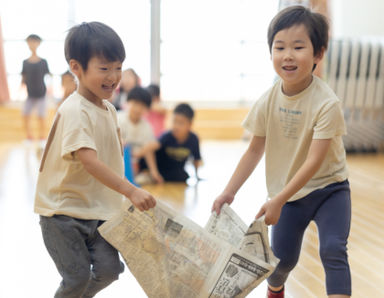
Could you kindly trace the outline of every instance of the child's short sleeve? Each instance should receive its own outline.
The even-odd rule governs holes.
[[[26,72],[26,61],[24,60],[23,62],[21,74],[24,75]]]
[[[160,136],[158,140],[162,147],[163,147],[169,143],[169,141],[171,138],[171,134],[170,132],[166,132],[164,133]]]
[[[200,148],[199,143],[199,139],[195,134],[194,136],[191,151],[193,157],[195,161],[201,160]]]
[[[96,145],[94,139],[94,127],[90,118],[83,110],[78,117],[74,116],[70,118],[67,116],[63,125],[63,135],[61,152],[61,156],[65,159],[72,159],[72,153],[82,148],[88,148],[97,151]]]
[[[47,61],[44,59],[43,60],[43,72],[44,74],[48,74],[50,73]]]
[[[265,98],[262,97],[255,103],[249,112],[242,124],[242,126],[250,132],[255,136],[264,137],[266,136],[266,117]]]
[[[345,135],[346,131],[343,113],[340,104],[341,103],[337,101],[333,101],[328,103],[320,110],[317,121],[314,127],[313,139],[329,139],[338,136]]]

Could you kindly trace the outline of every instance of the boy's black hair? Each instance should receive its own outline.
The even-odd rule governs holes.
[[[152,98],[150,93],[145,89],[141,87],[135,87],[128,93],[127,100],[128,101],[134,101],[139,102],[143,104],[147,107],[150,108],[152,102]]]
[[[326,17],[319,13],[312,12],[311,10],[303,6],[298,5],[288,7],[280,11],[272,20],[269,26],[268,31],[268,42],[270,53],[272,50],[272,46],[274,39],[275,35],[280,31],[291,27],[297,25],[303,24],[308,31],[308,34],[312,43],[314,51],[314,56],[315,56],[321,53],[322,49],[326,50],[328,46],[328,42],[329,26]]]
[[[184,116],[190,120],[191,121],[193,120],[194,116],[194,111],[190,105],[186,103],[180,103],[174,108],[173,113],[174,114],[179,114]]]
[[[151,84],[146,88],[149,93],[150,93],[152,97],[159,97],[160,95],[160,89],[159,85],[155,84]]]
[[[65,42],[65,57],[68,63],[72,59],[78,60],[84,70],[87,70],[88,63],[91,58],[95,56],[99,56],[104,58],[110,62],[118,61],[123,62],[125,59],[125,49],[122,41],[115,31],[105,24],[98,22],[88,22],[90,23],[83,22],[82,24],[72,27],[68,33]]]
[[[35,34],[30,34],[26,39],[26,41],[33,40],[40,42],[42,41],[42,38],[39,36]]]

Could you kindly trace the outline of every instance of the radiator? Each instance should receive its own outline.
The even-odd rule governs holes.
[[[383,151],[384,145],[384,40],[376,39],[347,39],[343,40],[331,40],[327,55],[327,79],[329,84],[338,96],[342,102],[348,133],[344,138],[344,142],[347,152],[372,152]]]

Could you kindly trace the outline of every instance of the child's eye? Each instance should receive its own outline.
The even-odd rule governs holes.
[[[99,69],[103,71],[109,70],[107,68],[103,67]]]
[[[281,47],[276,47],[275,49],[279,51],[283,50],[285,48]]]
[[[305,47],[295,47],[296,50],[300,50],[304,48]]]

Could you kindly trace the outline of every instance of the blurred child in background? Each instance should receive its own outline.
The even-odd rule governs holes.
[[[44,146],[45,134],[46,99],[45,98],[47,89],[45,84],[44,79],[47,74],[50,74],[47,61],[37,55],[37,50],[41,43],[42,39],[36,34],[31,34],[25,39],[31,52],[31,56],[27,59],[23,61],[22,72],[22,85],[26,85],[28,96],[23,110],[24,122],[26,133],[26,137],[28,141],[32,141],[33,139],[30,123],[30,117],[33,107],[37,109],[39,128],[39,138]]]
[[[120,84],[120,86],[115,95],[111,100],[117,110],[123,109],[124,104],[128,94],[132,89],[136,87],[141,86],[141,80],[139,76],[135,71],[134,69],[130,68],[129,68],[122,72],[122,78]]]
[[[143,158],[148,166],[151,178],[156,182],[160,183],[164,181],[157,169],[155,155],[151,149],[156,143],[156,139],[149,123],[145,120],[144,116],[148,111],[151,105],[151,101],[152,101],[150,93],[142,87],[134,87],[129,93],[127,97],[127,111],[119,112],[119,121],[121,129],[121,135],[124,146],[130,146],[132,157],[132,163],[135,174],[138,174],[138,161]]]
[[[76,81],[74,75],[69,71],[67,71],[61,75],[61,83],[63,91],[63,95],[62,99],[59,104],[60,105],[61,105],[63,101],[71,95],[77,88],[77,86]]]
[[[61,80],[63,91],[63,99],[65,99],[70,95],[76,90],[77,86],[74,75],[69,71],[67,71],[61,75]]]
[[[196,175],[198,178],[198,169],[201,164],[201,158],[199,144],[199,140],[196,134],[191,131],[194,115],[194,111],[191,106],[185,103],[181,103],[175,107],[173,113],[172,126],[171,130],[162,135],[156,145],[151,149],[156,150],[156,154],[157,166],[160,173],[165,181],[180,182],[185,182],[189,177],[188,173],[185,170],[185,165],[188,159],[192,157]]]
[[[151,107],[147,114],[146,118],[151,125],[153,130],[156,137],[160,137],[163,132],[165,127],[166,109],[161,103],[160,91],[160,87],[159,86],[155,84],[151,84],[146,88],[149,93],[151,94],[152,98],[152,102]]]

